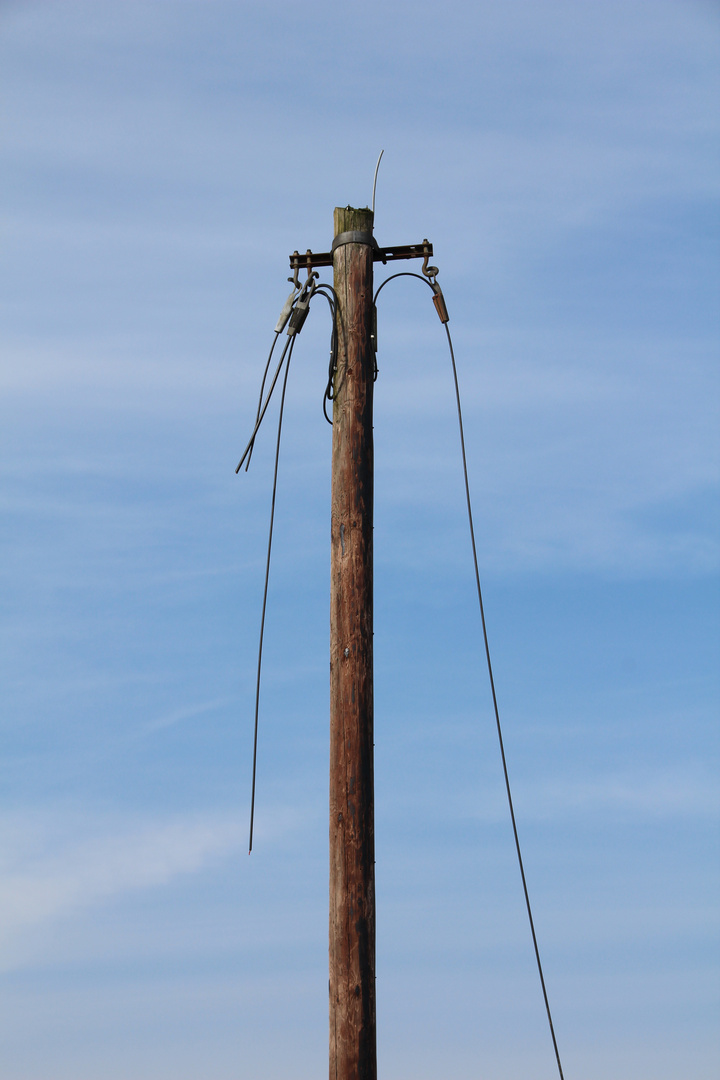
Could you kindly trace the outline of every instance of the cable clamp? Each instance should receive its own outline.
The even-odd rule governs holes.
[[[280,334],[287,324],[291,314],[297,290],[294,286],[292,293],[288,297],[283,307],[275,328],[275,333]],[[292,281],[294,279],[288,279]]]
[[[315,290],[315,280],[319,275],[313,272],[311,272],[302,287],[299,295],[289,319],[287,334],[290,337],[300,332],[307,316],[310,302]]]
[[[449,317],[442,290],[436,279],[430,282],[433,292],[433,302],[441,322],[445,324],[449,321]]]

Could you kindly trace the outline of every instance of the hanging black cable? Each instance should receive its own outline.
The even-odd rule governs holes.
[[[448,324],[448,317],[443,300],[441,306],[436,306],[447,335],[453,374],[458,419],[468,519],[477,592],[479,604],[485,652],[506,791],[526,907],[547,1017],[560,1079],[564,1080],[563,1072],[544,977],[522,857],[510,784],[491,659],[482,592],[480,581],[469,484],[459,384],[453,346]],[[397,277],[408,276],[417,278],[430,287],[436,297],[443,297],[438,284],[411,272],[402,272],[390,276],[380,285],[375,294],[374,303],[385,284]]]
[[[282,425],[289,368],[295,342],[305,320],[311,299],[315,292],[322,292],[331,307],[332,325],[330,369],[334,371],[337,352],[337,295],[332,287],[326,284],[316,287],[313,275],[296,296],[294,292],[288,297],[276,327],[274,340],[266,364],[262,380],[255,425],[248,444],[235,471],[237,474],[247,458],[248,467],[256,436],[266,412],[286,357],[287,361],[282,388],[278,424],[265,576],[258,653],[255,705],[249,851],[252,851],[257,764],[257,752],[260,692],[265,621],[271,557]],[[267,394],[263,401],[263,395],[273,354],[278,336],[290,321],[287,340]]]
[[[506,789],[508,803],[529,922],[546,1011],[560,1078],[564,1080],[562,1067],[552,1019],[530,902],[519,839],[510,785],[491,660],[482,593],[479,576],[478,562],[474,531],[467,465],[458,377],[451,336],[447,322],[444,325],[447,336],[452,365],[457,407],[468,517],[475,574],[487,664]]]
[[[333,287],[325,283],[321,283],[316,288],[316,292],[322,293],[328,301],[331,313],[332,323],[330,357],[328,373],[328,380],[323,398],[323,413],[327,422],[332,426],[332,421],[327,412],[327,402],[333,400],[334,394],[334,379],[337,363],[338,334],[337,323],[337,317],[338,299],[337,294]]]
[[[272,545],[281,437],[285,398],[291,358],[296,337],[288,339],[289,349],[283,382],[279,412],[271,505],[271,509],[266,564],[258,654],[255,706],[251,806],[249,840],[249,853],[252,850],[256,777],[259,706],[263,643]],[[283,350],[283,358],[287,349]]]
[[[258,416],[249,441],[235,470],[236,474],[239,472],[248,455],[252,450],[254,444],[255,438],[263,420],[285,359],[286,354],[294,339],[289,337],[285,344],[283,351],[261,410]]]
[[[375,293],[373,302],[377,304],[377,298],[382,290],[390,281],[403,276],[407,276],[415,278],[432,288],[429,281],[424,277],[413,272],[406,271],[396,273],[385,279],[378,288]]]
[[[319,292],[326,290],[331,297],[334,305],[337,305],[338,299],[337,293],[333,286],[328,283],[318,282],[315,287],[315,292]]]
[[[256,419],[256,426],[259,420],[263,401],[263,394],[272,357],[281,331],[276,329],[272,345],[268,357],[262,379],[259,395]],[[248,471],[252,455],[254,444],[250,446],[246,462],[245,471]]]

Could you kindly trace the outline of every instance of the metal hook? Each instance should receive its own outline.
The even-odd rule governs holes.
[[[294,276],[288,278],[288,281],[291,282],[296,290],[300,290],[301,286],[299,279],[299,259],[300,257],[297,248],[293,253],[293,263]]]
[[[426,237],[423,241],[424,249],[424,254],[422,270],[422,274],[432,281],[436,277],[439,272],[439,268],[432,266],[428,266],[428,262],[430,255],[428,248],[429,248],[429,242]]]

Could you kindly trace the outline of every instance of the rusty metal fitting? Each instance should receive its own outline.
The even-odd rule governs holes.
[[[433,290],[433,302],[441,322],[444,324],[449,321],[449,317],[443,294],[440,286],[435,279],[431,282]]]

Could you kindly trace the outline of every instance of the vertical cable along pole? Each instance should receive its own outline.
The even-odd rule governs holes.
[[[373,395],[374,353],[372,343],[373,274],[372,211],[349,208],[335,208],[334,287],[337,294],[338,337],[333,406],[331,529],[330,693],[330,751],[329,1080],[376,1080],[375,931],[373,750]]]

